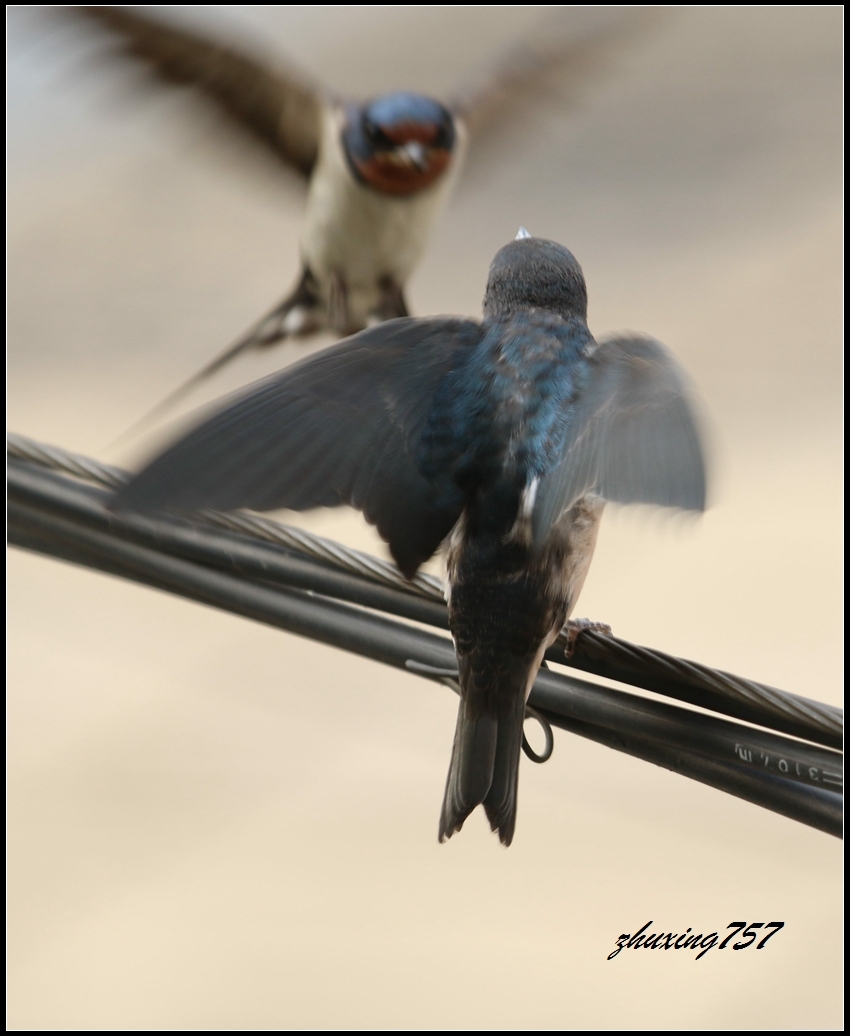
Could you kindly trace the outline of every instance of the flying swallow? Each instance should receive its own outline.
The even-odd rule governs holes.
[[[445,203],[471,137],[478,137],[508,102],[554,67],[572,62],[584,65],[636,16],[622,8],[580,9],[548,21],[535,35],[520,41],[468,81],[454,98],[444,103],[412,92],[396,92],[362,102],[333,96],[289,64],[258,57],[249,51],[135,9],[100,6],[64,8],[61,13],[93,20],[120,36],[119,51],[142,60],[163,81],[194,85],[233,120],[271,148],[279,159],[302,174],[309,183],[301,243],[301,270],[295,286],[271,311],[155,409],[159,412],[245,350],[324,330],[347,336],[374,322],[408,315],[404,286],[424,252],[435,218]]]
[[[605,502],[642,503],[699,511],[705,508],[705,463],[685,377],[668,351],[653,338],[629,333],[595,341],[586,323],[587,297],[583,274],[573,255],[558,243],[524,236],[501,249],[490,267],[481,322],[457,318],[397,319],[376,325],[256,384],[154,459],[115,499],[119,510],[296,509],[350,504],[376,526],[402,573],[409,578],[446,540],[448,618],[458,657],[461,699],[439,829],[440,841],[459,831],[470,812],[482,803],[492,828],[507,846],[514,835],[519,759],[526,702],[543,655],[565,625],[585,581]]]

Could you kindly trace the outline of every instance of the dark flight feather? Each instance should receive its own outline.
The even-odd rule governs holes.
[[[81,6],[61,9],[64,14],[82,16],[95,21],[121,36],[123,53],[141,60],[164,82],[194,86],[238,124],[248,129],[288,164],[306,176],[310,175],[317,157],[321,126],[321,110],[324,93],[305,73],[278,59],[265,61],[230,43],[134,9],[105,6]]]
[[[453,111],[462,117],[474,142],[500,126],[507,116],[519,117],[529,101],[554,71],[569,69],[574,83],[602,64],[610,47],[659,17],[659,10],[646,7],[568,7],[558,8],[484,64],[470,72],[448,103]]]
[[[417,450],[434,393],[462,354],[481,339],[481,328],[476,322],[449,318],[422,320],[405,318],[382,323],[260,382],[156,458],[116,497],[115,508],[142,511],[252,508],[260,511],[286,507],[296,510],[347,503],[361,510],[387,542],[402,572],[409,576],[434,552],[460,516],[463,497],[447,476],[440,481],[429,480],[421,473]]]
[[[540,480],[532,517],[534,543],[542,544],[554,523],[578,500],[588,493],[612,502],[653,504],[698,511],[705,509],[706,485],[705,460],[683,372],[666,348],[648,336],[625,334],[604,338],[591,357],[589,376],[572,408],[558,464]]]
[[[329,93],[289,62],[252,55],[250,47],[242,48],[220,38],[181,26],[170,20],[125,7],[69,6],[60,12],[92,19],[122,37],[122,53],[143,60],[163,82],[194,85],[231,117],[248,128],[290,165],[308,177],[316,160],[320,129],[320,111],[323,100],[330,100]],[[469,75],[447,104],[463,120],[475,138],[498,123],[498,115],[516,110],[516,101],[558,67],[580,68],[580,75],[597,64],[607,45],[632,31],[648,18],[650,9],[621,7],[597,8],[563,8],[508,45]]]

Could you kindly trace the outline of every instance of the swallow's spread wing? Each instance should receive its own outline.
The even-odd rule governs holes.
[[[568,69],[580,76],[597,67],[613,42],[626,36],[652,17],[649,7],[565,7],[544,19],[530,32],[510,45],[491,62],[473,72],[456,92],[449,106],[462,118],[474,139],[494,127],[502,115],[544,83],[547,76],[557,69]]]
[[[463,502],[458,489],[447,479],[443,482],[424,478],[416,454],[432,400],[441,380],[466,350],[480,341],[481,327],[472,321],[444,318],[420,320],[408,319],[388,320],[252,386],[249,391],[188,434],[145,468],[118,496],[115,506],[120,509],[190,511],[206,508],[303,509],[347,503],[361,510],[383,536],[401,570],[410,577],[424,560],[432,555],[459,517]]]
[[[539,482],[532,521],[535,542],[541,543],[560,516],[587,492],[618,503],[646,503],[698,511],[705,509],[706,485],[705,458],[682,370],[660,342],[640,335],[617,335],[602,341],[591,358],[589,378],[571,409],[559,461]]]
[[[87,6],[64,8],[64,13],[91,18],[121,36],[123,52],[143,60],[163,81],[194,85],[239,124],[257,136],[288,164],[308,177],[315,163],[319,144],[322,96],[306,75],[278,62],[267,64],[234,46],[141,12],[139,8],[127,8]]]

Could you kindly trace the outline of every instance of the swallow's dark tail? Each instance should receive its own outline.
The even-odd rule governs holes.
[[[310,332],[314,329],[308,318],[297,331],[292,331],[286,327],[286,318],[296,308],[303,307],[306,313],[319,303],[314,279],[309,270],[305,269],[300,280],[293,291],[235,341],[179,386],[110,444],[109,449],[122,443],[165,414],[199,385],[242,353],[256,347],[268,347],[286,339]]]
[[[444,841],[460,830],[468,815],[479,805],[483,805],[492,830],[498,832],[500,840],[506,846],[512,842],[516,818],[518,773],[523,731],[526,686],[531,662],[517,659],[509,673],[501,673],[487,695],[465,693],[460,703],[451,759],[440,821],[439,838]]]

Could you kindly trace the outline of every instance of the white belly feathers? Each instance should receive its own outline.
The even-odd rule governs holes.
[[[323,293],[327,293],[334,273],[341,277],[347,289],[349,310],[352,317],[365,319],[379,299],[378,283],[382,277],[391,277],[396,284],[403,285],[424,251],[432,222],[447,198],[462,157],[463,141],[458,141],[449,169],[433,186],[409,197],[394,197],[380,193],[356,181],[344,157],[340,136],[345,114],[338,109],[325,112],[318,163],[312,178],[306,208],[302,248],[302,259],[319,281]]]

